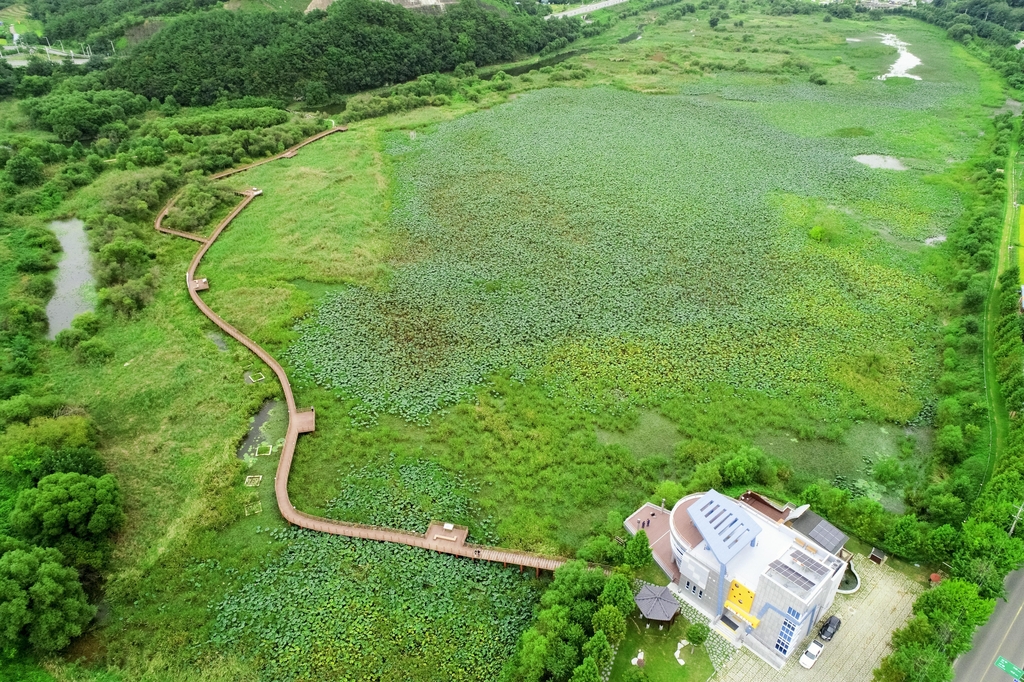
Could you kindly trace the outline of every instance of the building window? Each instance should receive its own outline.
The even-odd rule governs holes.
[[[692,587],[692,593],[695,594],[697,593],[697,587],[695,583]]]
[[[701,599],[703,599],[703,590],[699,590],[698,594],[698,598]]]
[[[691,581],[688,580],[686,583],[686,588],[689,589],[690,589],[691,585]]]
[[[787,607],[787,612],[789,617],[783,623],[775,647],[782,655],[787,656],[794,637],[797,625],[794,621],[799,621],[800,613],[796,611],[791,607]]]

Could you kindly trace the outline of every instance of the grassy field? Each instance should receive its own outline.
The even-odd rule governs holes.
[[[0,21],[4,22],[5,27],[3,31],[0,31],[0,35],[10,35],[10,30],[22,35],[32,32],[39,36],[43,35],[43,27],[41,22],[30,17],[28,7],[23,4],[14,4],[0,10]]]
[[[957,219],[961,205],[948,169],[969,158],[1002,92],[996,76],[933,28],[897,17],[876,23],[740,14],[713,33],[701,15],[645,28],[643,40],[618,43],[634,26],[624,21],[564,64],[587,77],[565,80],[561,67],[515,79],[510,92],[356,124],[285,159],[229,180],[266,190],[213,246],[200,272],[212,282],[206,300],[230,322],[296,366],[298,403],[317,406],[319,431],[301,439],[292,476],[292,499],[300,509],[348,518],[343,494],[354,480],[365,482],[373,509],[401,506],[411,527],[436,510],[463,515],[475,536],[517,547],[571,553],[595,530],[611,529],[662,480],[689,474],[680,449],[701,442],[721,452],[780,433],[804,443],[846,443],[844,465],[856,470],[859,441],[851,419],[907,419],[933,398],[938,316],[923,240]],[[326,651],[314,675],[329,676],[350,665],[399,677],[409,652],[396,650],[386,665],[370,644],[395,628],[395,603],[421,604],[423,584],[389,578],[410,556],[402,549],[317,541],[284,533],[271,486],[275,456],[242,461],[235,454],[260,406],[279,392],[273,384],[242,382],[252,357],[230,340],[224,353],[206,335],[214,329],[194,308],[179,283],[195,244],[154,235],[163,275],[156,301],[136,319],[100,332],[117,351],[109,365],[84,367],[56,348],[49,362],[70,397],[96,419],[105,458],[126,491],[129,513],[107,590],[108,619],[70,653],[128,680],[246,679],[308,676],[278,639],[303,633],[302,647]],[[504,600],[531,602],[537,587],[499,570],[470,575],[431,556],[421,567],[514,631],[526,622]],[[402,636],[403,647],[429,646],[438,667],[485,653],[499,663],[512,639],[487,642],[478,623],[439,642]],[[895,32],[923,59],[920,83],[877,82],[896,52],[871,40],[876,31]],[[859,166],[850,157],[862,153],[897,155],[911,170],[898,173]],[[79,193],[69,211],[84,212],[115,178],[114,172]],[[810,472],[821,453],[787,446],[776,453]],[[84,679],[88,675],[56,661],[48,667],[59,680]],[[311,597],[292,611],[280,600],[303,584]],[[351,611],[366,613],[356,632],[341,632]],[[417,475],[455,497],[425,495]],[[226,608],[253,627],[245,633],[223,615]],[[700,653],[688,657],[684,675],[697,675]],[[444,626],[462,616],[455,605],[445,605]],[[378,465],[392,473],[374,481],[365,471]],[[245,505],[258,499],[263,511],[245,517]],[[265,476],[255,490],[242,484],[252,474]],[[830,85],[808,83],[809,73],[820,73]],[[668,640],[632,646],[675,648]],[[417,612],[410,627],[428,628]]]
[[[650,625],[639,615],[627,619],[627,635],[620,645],[612,667],[611,679],[619,679],[631,665],[631,660],[642,650],[645,656],[645,671],[652,682],[706,682],[715,671],[704,648],[697,648],[692,652],[689,646],[684,647],[682,655],[686,665],[680,666],[675,657],[678,643],[685,639],[685,632],[690,623],[680,616],[672,625],[661,631],[656,623]]]

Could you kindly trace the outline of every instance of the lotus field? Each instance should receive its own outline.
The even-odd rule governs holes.
[[[261,679],[396,679],[411,680],[494,680],[522,630],[529,624],[538,593],[532,578],[493,564],[473,562],[405,547],[368,542],[298,530],[272,531],[273,535],[289,544],[285,552],[242,578],[244,582],[213,607],[215,615],[210,644],[254,660],[262,671]]]
[[[949,105],[970,90],[968,85],[943,83],[903,89],[872,80],[833,90],[804,83],[770,87],[734,84],[716,91],[654,97],[602,87],[534,91],[506,105],[441,124],[425,134],[391,133],[385,148],[395,166],[396,186],[390,228],[402,245],[388,277],[372,287],[353,287],[326,298],[304,323],[287,357],[306,376],[342,395],[359,397],[371,410],[423,421],[437,408],[460,400],[496,370],[539,377],[580,396],[608,396],[647,404],[713,381],[815,406],[826,418],[851,412],[879,419],[910,420],[927,400],[936,368],[929,341],[934,333],[933,282],[920,268],[927,238],[944,232],[960,213],[957,193],[921,171],[942,170],[931,159],[906,172],[872,169],[852,159],[865,152],[902,155],[896,130],[923,112]],[[923,152],[913,138],[905,146]]]

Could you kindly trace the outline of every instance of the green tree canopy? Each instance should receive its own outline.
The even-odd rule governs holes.
[[[584,644],[582,651],[584,656],[593,659],[599,669],[603,670],[612,660],[612,649],[606,635],[603,630],[597,630],[593,636]]]
[[[623,559],[623,547],[603,534],[589,539],[583,544],[577,552],[577,557],[585,561],[604,564],[615,565],[621,564]]]
[[[699,647],[704,645],[710,635],[710,629],[708,625],[704,623],[694,623],[689,626],[686,631],[686,638],[691,643],[691,652],[694,647]]]
[[[897,649],[883,660],[879,668],[875,669],[873,676],[874,682],[950,682],[953,678],[953,671],[949,661],[943,653],[932,647],[916,643],[912,643]]]
[[[10,517],[10,525],[15,534],[35,544],[57,547],[76,565],[99,568],[103,560],[107,536],[120,528],[124,520],[122,497],[114,477],[108,474],[98,478],[78,473],[60,473],[43,477],[35,488],[24,490],[19,494]]]
[[[1024,564],[1024,543],[1017,537],[1010,537],[1004,529],[992,523],[978,521],[970,519],[963,524],[960,539],[960,548],[951,563],[953,576],[979,586],[978,592],[982,598],[1000,597],[1004,594],[1004,577]]]
[[[36,185],[43,181],[43,162],[37,157],[25,152],[21,152],[6,161],[5,169],[12,181],[19,185]]]
[[[651,563],[652,559],[652,554],[646,532],[640,529],[627,543],[624,554],[624,563],[635,569],[643,568]]]
[[[570,682],[602,682],[599,669],[593,658],[589,657],[585,657],[582,662],[573,672]]]
[[[623,615],[630,615],[635,607],[634,596],[631,587],[629,579],[625,576],[621,574],[614,574],[607,579],[604,589],[598,599],[599,606],[611,605],[616,607]]]
[[[918,598],[913,607],[914,613],[926,616],[930,627],[934,634],[933,644],[951,660],[970,650],[974,631],[988,620],[995,606],[995,599],[984,599],[978,596],[978,591],[976,585],[960,580],[953,579],[944,581]]]
[[[555,580],[543,596],[541,603],[545,609],[561,606],[565,607],[568,620],[589,629],[593,614],[597,607],[597,601],[603,590],[606,578],[602,571],[595,569],[588,569],[582,561],[574,561],[564,564],[555,571]]]
[[[65,566],[60,552],[51,548],[32,547],[0,535],[0,650],[29,646],[38,653],[51,653],[65,648],[72,638],[81,634],[85,626],[95,614],[95,609],[88,602],[75,569]]]
[[[622,641],[626,633],[626,627],[625,620],[621,612],[615,606],[607,605],[602,607],[593,615],[592,624],[594,632],[603,631],[606,637],[611,644],[615,645]]]

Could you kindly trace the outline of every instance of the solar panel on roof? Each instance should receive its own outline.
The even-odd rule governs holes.
[[[807,534],[829,551],[834,552],[845,544],[848,537],[827,521],[822,520]]]
[[[803,590],[808,591],[814,587],[815,583],[801,574],[791,567],[787,565],[780,560],[775,560],[768,567],[775,571],[785,578],[790,581]]]
[[[829,573],[829,569],[800,550],[795,550],[791,553],[791,557],[798,563],[819,576],[824,576]]]

